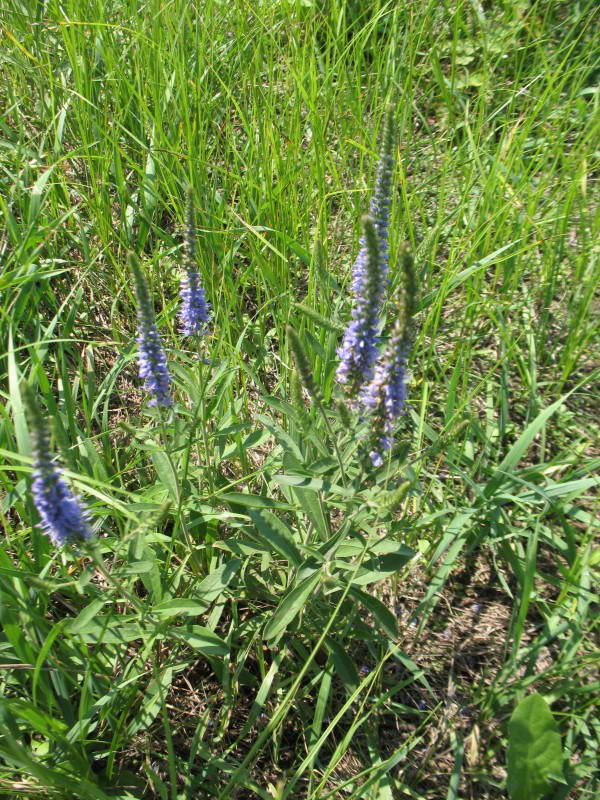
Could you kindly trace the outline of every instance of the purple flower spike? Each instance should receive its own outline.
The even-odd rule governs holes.
[[[209,306],[206,300],[205,293],[200,283],[199,273],[190,271],[181,281],[180,295],[182,302],[180,312],[180,319],[183,336],[202,335],[207,332],[210,319]]]
[[[393,154],[395,139],[395,131],[391,107],[386,114],[381,140],[380,153],[375,182],[375,190],[370,202],[369,215],[373,220],[377,232],[380,266],[383,276],[387,277],[389,257],[388,248],[389,215],[394,164],[394,158]],[[364,266],[356,262],[353,274],[352,290],[355,294],[361,292],[364,278]],[[361,249],[365,246],[364,238],[361,238]]]
[[[210,319],[209,307],[196,265],[196,242],[195,219],[192,188],[188,186],[186,190],[186,225],[184,245],[186,275],[181,282],[180,295],[182,303],[179,316],[182,328],[182,336],[202,335],[207,332]]]
[[[404,348],[403,324],[397,324],[395,328],[383,358],[377,366],[373,380],[362,395],[363,404],[372,414],[376,441],[375,448],[370,454],[374,466],[378,467],[383,464],[383,457],[382,453],[390,449],[392,444],[392,436],[396,419],[405,411],[406,395],[405,379],[406,375],[406,358]]]
[[[152,396],[149,402],[150,406],[163,406],[167,407],[172,405],[172,399],[170,395],[170,376],[168,371],[166,359],[158,331],[154,322],[151,323],[140,314],[139,333],[137,340],[139,348],[138,356],[139,374],[144,381],[149,392]]]
[[[370,202],[370,214],[374,243],[370,241],[365,226],[365,234],[360,241],[361,248],[353,269],[352,288],[354,303],[351,321],[345,333],[343,344],[337,352],[341,360],[337,373],[338,382],[346,385],[351,399],[355,399],[363,385],[372,380],[374,366],[378,356],[380,317],[388,270],[388,233],[392,175],[394,164],[393,152],[395,135],[391,108],[385,118],[374,194]]]
[[[62,472],[54,462],[50,449],[50,440],[47,425],[40,412],[31,390],[26,390],[25,394],[30,422],[34,460],[32,488],[33,501],[41,519],[41,527],[55,545],[60,546],[76,541],[81,538],[89,539],[92,535],[87,511],[81,506],[78,498],[72,494],[62,476]]]
[[[150,296],[147,282],[136,257],[131,254],[130,263],[134,278],[138,309],[138,353],[139,375],[144,381],[149,392],[152,396],[149,402],[149,406],[172,406],[172,399],[170,393],[170,376],[168,371],[166,358],[156,324],[154,311]]]
[[[360,282],[360,291],[356,296],[351,320],[345,332],[342,346],[337,350],[340,361],[336,375],[339,382],[347,386],[349,396],[353,399],[357,397],[361,387],[372,379],[374,365],[378,355],[380,318],[379,314],[385,279],[380,268],[377,233],[373,221],[366,216],[363,220],[365,235],[365,245],[358,254],[357,265],[365,273]]]
[[[51,461],[45,464],[39,464],[33,474],[32,492],[35,505],[42,521],[42,527],[55,545],[61,546],[80,537],[88,538],[92,535],[88,520],[87,512],[81,506],[77,497],[73,496],[61,476],[61,472]]]
[[[363,392],[361,396],[362,403],[370,414],[373,425],[373,438],[375,445],[370,455],[373,465],[379,468],[383,463],[383,453],[391,449],[395,423],[398,417],[404,413],[406,404],[406,365],[411,343],[411,334],[410,325],[415,309],[416,285],[412,259],[407,250],[402,255],[402,263],[405,275],[405,283],[400,305],[399,314],[383,356],[377,365],[373,379]]]

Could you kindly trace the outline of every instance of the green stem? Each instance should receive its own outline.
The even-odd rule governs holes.
[[[194,542],[188,530],[182,508],[183,502],[183,498],[180,484],[175,467],[168,445],[168,440],[166,428],[166,420],[164,415],[161,410],[161,424],[160,424],[162,444],[172,473],[174,477],[174,482],[176,493],[177,509],[178,509],[176,519],[183,533],[187,547],[192,550],[194,546]]]

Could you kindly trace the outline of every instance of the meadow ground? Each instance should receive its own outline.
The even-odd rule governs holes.
[[[598,599],[599,331],[600,10],[594,1],[537,0],[385,2],[381,0],[43,0],[1,0],[0,5],[0,312],[0,522],[0,795],[10,798],[162,798],[301,798],[578,800],[600,796]],[[382,122],[391,105],[397,132],[390,226],[390,281],[384,331],[394,322],[404,244],[414,256],[418,295],[412,330],[408,408],[382,467],[369,469],[360,455],[364,425],[337,407],[336,350],[350,315],[351,272],[374,181]],[[26,414],[27,384],[52,428],[51,447],[89,514],[94,536],[89,544],[56,548],[41,529],[32,494],[32,416]],[[147,278],[174,385],[175,406],[169,412],[151,408],[136,367],[136,300],[128,260],[135,253]],[[178,317],[187,185],[195,205],[198,267],[212,309],[211,332],[199,340],[181,338]],[[288,324],[299,336],[321,399],[312,400],[295,373]]]

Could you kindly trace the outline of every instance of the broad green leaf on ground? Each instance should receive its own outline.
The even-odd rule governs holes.
[[[178,501],[178,477],[174,470],[173,465],[166,453],[157,449],[151,453],[151,458],[157,474],[163,487],[168,490],[171,497],[174,501]]]
[[[226,492],[219,495],[220,500],[224,501],[233,507],[241,505],[252,508],[276,508],[282,510],[293,510],[294,507],[289,504],[276,501],[268,497],[238,492]]]
[[[294,487],[299,487],[316,491],[322,491],[347,497],[354,497],[355,491],[332,483],[326,480],[320,479],[313,479],[299,475],[294,475],[278,474],[273,476],[273,480],[281,485],[286,485]]]
[[[391,553],[379,556],[375,556],[364,561],[362,565],[352,579],[352,584],[361,586],[380,581],[393,575],[399,571],[413,557],[413,552],[409,551],[406,553]],[[355,570],[355,565],[339,560],[335,560],[335,565],[344,570]]]
[[[507,786],[510,800],[540,800],[550,788],[550,777],[561,778],[563,757],[560,737],[556,723],[548,705],[542,696],[536,693],[527,697],[518,704],[513,713],[508,724]]]
[[[327,637],[325,643],[330,652],[334,668],[336,673],[344,685],[344,687],[352,692],[357,688],[360,682],[360,678],[358,670],[354,662],[344,647],[332,637]]]
[[[289,527],[281,520],[272,513],[265,511],[260,511],[249,510],[248,515],[255,524],[259,538],[268,544],[294,566],[298,566],[302,563],[303,559],[294,541],[293,534]]]
[[[281,635],[291,623],[297,615],[304,607],[306,602],[317,585],[321,576],[320,572],[317,572],[307,578],[287,594],[265,627],[264,635],[265,639],[270,640],[275,639]]]
[[[171,630],[171,637],[182,639],[188,643],[192,648],[207,655],[226,656],[229,652],[229,648],[223,639],[207,628],[199,625],[192,625],[179,628],[175,628]]]
[[[240,569],[242,565],[242,561],[237,558],[233,558],[226,563],[221,565],[207,575],[196,587],[196,591],[203,604],[208,605],[216,600],[233,579]]]
[[[188,598],[174,598],[162,602],[154,607],[153,611],[162,618],[166,618],[179,615],[186,616],[196,616],[201,614],[206,610],[207,606],[205,602]]]
[[[350,590],[350,595],[362,604],[373,617],[376,622],[390,639],[394,640],[397,636],[397,620],[395,616],[380,600],[353,586]]]

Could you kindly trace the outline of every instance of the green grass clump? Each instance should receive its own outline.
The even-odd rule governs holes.
[[[297,0],[172,2],[119,0],[5,0],[0,9],[0,209],[3,225],[0,241],[0,522],[0,795],[12,798],[390,798],[516,798],[523,785],[563,800],[598,796],[598,466],[600,71],[597,3],[544,0],[455,4]],[[402,288],[405,243],[413,254],[418,292],[411,346],[408,412],[383,467],[372,471],[335,381],[341,337],[350,314],[349,285],[387,108],[392,104],[398,133],[390,225],[390,298]],[[24,386],[30,386],[52,428],[52,449],[93,522],[94,541],[57,550],[41,530],[31,494],[32,458]],[[174,409],[149,408],[136,366],[136,305],[127,259],[134,253],[145,271],[173,382]],[[178,286],[188,263],[182,249],[188,193],[195,199],[197,269],[211,307],[211,331],[198,342],[180,337]],[[546,735],[553,763],[531,760],[528,725]],[[382,309],[386,332],[394,325],[394,304]]]

